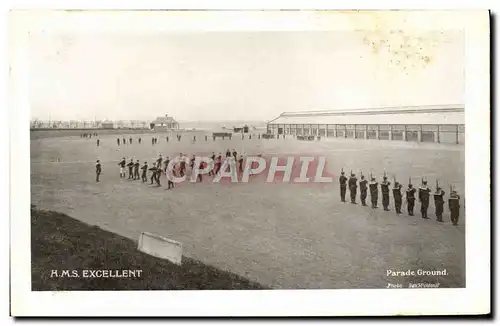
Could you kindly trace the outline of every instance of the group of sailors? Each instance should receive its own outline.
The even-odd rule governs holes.
[[[184,177],[187,172],[187,164],[191,170],[194,170],[196,162],[196,156],[194,155],[190,158],[181,152],[172,167],[169,166],[171,160],[169,156],[164,159],[161,154],[152,165],[151,168],[146,161],[141,165],[140,160],[135,161],[132,157],[127,164],[127,160],[124,156],[118,163],[120,171],[120,178],[126,178],[129,180],[142,180],[143,183],[148,181],[147,173],[150,172],[149,180],[151,184],[155,184],[161,187],[160,177],[170,172],[176,177]],[[212,152],[211,159],[212,165],[208,173],[209,176],[214,176],[218,174],[224,162],[223,154]],[[237,150],[226,149],[225,158],[233,158],[237,165],[238,171],[243,172],[243,155],[238,156]],[[96,163],[96,182],[100,182],[100,175],[102,172],[102,167],[99,160]],[[198,169],[205,170],[208,166],[207,162],[203,161],[199,163]],[[168,190],[175,188],[171,177],[168,177]],[[197,181],[202,182],[202,174],[197,174]],[[128,179],[127,176],[127,167],[128,169]],[[168,170],[170,167],[171,171]]]
[[[445,193],[436,180],[436,190],[433,192],[427,185],[427,181],[422,178],[421,186],[417,190],[413,187],[410,177],[408,187],[405,191],[408,214],[413,217],[415,201],[417,197],[421,205],[420,210],[422,219],[429,219],[427,212],[429,207],[430,197],[433,196],[435,209],[436,220],[443,223],[444,201]],[[369,183],[361,172],[361,174],[359,183],[355,174],[351,172],[349,179],[345,175],[343,169],[339,178],[341,201],[346,202],[345,196],[347,188],[349,187],[351,203],[356,205],[357,189],[359,184],[360,194],[360,198],[362,206],[367,206],[366,201],[368,189],[370,191],[371,203],[372,208],[378,208],[378,188],[379,184],[372,175]],[[394,186],[390,188],[391,184],[387,179],[385,172],[384,173],[383,180],[380,184],[380,188],[382,195],[382,203],[384,211],[389,211],[390,194],[392,189],[395,209],[397,214],[401,214],[403,192],[402,191],[403,185],[394,179]],[[450,213],[451,221],[453,225],[458,225],[460,206],[460,197],[456,191],[450,185],[450,196],[448,200],[448,206]]]
[[[125,136],[116,138],[116,142],[118,146],[122,145],[131,144],[133,143],[133,137],[126,138]],[[152,145],[158,144],[159,137],[155,136],[151,138]],[[182,137],[181,133],[174,136],[177,141],[181,141]],[[171,140],[171,136],[166,135],[165,139],[167,143]],[[137,141],[140,145],[142,142],[142,138],[137,136]],[[193,143],[197,141],[196,134],[191,139]],[[208,135],[204,135],[204,141],[208,141]],[[98,147],[100,144],[100,140],[99,139],[95,140]],[[218,136],[211,135],[214,142]],[[252,134],[247,134],[248,139],[252,139]],[[244,140],[245,138],[245,134],[241,134],[241,139]],[[233,135],[229,134],[227,137],[231,140]],[[83,135],[81,136],[86,135],[85,138],[89,135],[91,138],[91,134],[81,134]],[[261,135],[258,133],[258,139],[261,139]],[[224,140],[226,136],[219,136]],[[97,133],[93,133],[92,135],[97,136]]]
[[[427,185],[427,181],[422,178],[421,186],[417,189],[413,187],[410,177],[407,190],[402,191],[403,185],[394,179],[394,185],[390,189],[391,183],[387,179],[385,171],[383,179],[380,183],[380,190],[382,194],[382,206],[385,211],[389,211],[390,193],[393,193],[395,211],[398,215],[402,213],[403,196],[405,192],[408,214],[413,217],[416,198],[420,203],[420,210],[422,219],[428,219],[428,211],[431,195],[434,201],[436,220],[443,223],[443,218],[445,199],[445,193],[437,182],[434,193]],[[378,208],[379,184],[372,175],[369,182],[361,172],[359,183],[355,173],[351,173],[348,179],[342,169],[339,180],[341,201],[346,202],[346,192],[349,188],[351,204],[356,204],[357,190],[359,184],[361,205],[367,207],[366,201],[369,189],[372,208]],[[128,163],[123,157],[118,164],[120,168],[120,178],[126,178],[126,168],[128,168],[128,180],[137,180],[148,181],[147,173],[150,172],[150,184],[161,186],[160,177],[167,174],[170,161],[168,155],[164,160],[161,153],[151,167],[145,162],[141,165],[140,161],[131,159]],[[450,194],[448,200],[448,206],[452,225],[458,225],[460,206],[460,196],[450,185]],[[187,163],[194,170],[195,158],[194,154],[190,159],[182,153],[171,171],[173,176],[182,177],[186,174]],[[210,155],[212,165],[207,175],[214,176],[218,174],[224,161],[222,153]],[[238,154],[236,150],[226,149],[225,158],[232,157],[237,164],[238,171],[243,173],[243,156]],[[99,182],[99,177],[102,172],[101,164],[97,160],[96,167],[96,181]],[[117,137],[117,144],[127,144],[127,140],[124,136],[122,140]],[[174,182],[168,177],[168,189],[174,189]],[[208,162],[200,162],[199,170],[207,168]],[[97,133],[85,134],[80,135],[86,137],[97,136]],[[158,144],[158,137],[152,137],[152,144]],[[202,181],[202,174],[197,174],[197,181]],[[133,137],[128,137],[129,144],[133,144]],[[137,140],[140,145],[143,140],[139,136]],[[176,135],[177,140],[181,141],[181,135]],[[169,143],[170,137],[166,136],[165,140]],[[196,142],[196,136],[193,136],[193,141]],[[208,136],[204,136],[207,142]],[[99,146],[99,138],[96,145]]]
[[[94,132],[90,133],[84,133],[80,134],[81,139],[82,138],[86,138],[91,139],[93,135],[95,137],[99,136],[98,135],[97,132]]]

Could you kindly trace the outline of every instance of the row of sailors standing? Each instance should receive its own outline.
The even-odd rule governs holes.
[[[438,222],[443,222],[442,215],[443,217],[444,197],[445,193],[436,183],[436,190],[433,194],[431,190],[427,185],[427,181],[422,180],[422,184],[418,190],[418,198],[421,205],[421,214],[423,219],[428,219],[427,213],[431,192],[434,198],[436,218]],[[385,211],[389,211],[390,192],[392,191],[395,205],[396,214],[400,214],[402,205],[402,186],[399,182],[395,181],[392,189],[390,189],[391,184],[384,173],[383,181],[380,184],[382,195],[382,204]],[[361,179],[359,182],[361,205],[366,206],[367,190],[370,190],[372,208],[377,208],[378,200],[378,183],[373,175],[369,183],[361,173]],[[358,180],[353,172],[348,180],[343,170],[339,179],[341,194],[341,201],[346,202],[345,198],[347,187],[350,189],[351,204],[356,204],[356,200]],[[452,187],[448,201],[448,205],[453,225],[458,225],[460,202],[460,197]],[[413,188],[410,178],[406,194],[406,198],[408,213],[410,216],[414,216],[415,196],[417,189]]]

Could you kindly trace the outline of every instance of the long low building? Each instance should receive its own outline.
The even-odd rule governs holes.
[[[465,118],[463,105],[437,105],[431,106],[395,107],[375,109],[361,109],[341,111],[318,111],[296,112],[285,112],[267,123],[267,132],[277,135],[316,136],[330,138],[347,138],[412,141],[463,144],[465,140]]]

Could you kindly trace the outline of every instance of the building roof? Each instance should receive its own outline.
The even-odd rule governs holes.
[[[459,125],[465,124],[464,105],[435,105],[433,106],[418,106],[396,107],[390,107],[374,109],[358,109],[339,111],[315,111],[293,112],[284,112],[279,116],[267,123],[271,124],[404,124],[408,125],[415,124],[423,124],[444,125],[448,124]]]
[[[173,118],[168,116],[168,115],[163,116],[165,117],[158,117],[153,121],[151,123],[155,124],[159,124],[178,123]]]

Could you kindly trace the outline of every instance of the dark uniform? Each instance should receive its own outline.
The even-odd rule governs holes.
[[[235,162],[237,159],[237,154],[236,150],[233,149],[232,155],[233,155]]]
[[[97,146],[98,148],[100,144],[100,140],[98,139],[97,139]]]
[[[456,226],[458,224],[460,207],[460,197],[455,190],[451,191],[450,197],[448,200],[448,202],[450,213],[451,222]]]
[[[347,177],[345,177],[344,172],[341,172],[341,176],[339,178],[341,196],[341,200],[342,202],[346,202],[345,198],[347,183],[346,185],[347,179]]]
[[[226,152],[226,157],[230,157],[231,155],[231,151],[228,149]]]
[[[240,157],[238,161],[239,169],[240,173],[243,173],[243,155],[240,155]]]
[[[160,182],[160,178],[162,173],[162,170],[161,165],[157,165],[155,176],[155,180],[156,180],[158,186],[161,186]]]
[[[142,172],[141,179],[142,177],[142,182],[147,182],[147,175],[148,167],[147,162],[144,162],[144,164],[141,168]]]
[[[181,155],[180,168],[180,173],[181,177],[185,177],[184,176],[186,173],[186,157],[182,156]]]
[[[118,164],[120,167],[120,178],[124,178],[125,176],[125,172],[124,170],[126,165],[126,161],[124,157]]]
[[[372,176],[371,181],[369,184],[370,194],[371,198],[372,208],[377,208],[378,202],[378,184]]]
[[[169,137],[167,135],[166,138],[167,144],[169,141]]]
[[[148,169],[150,170],[148,171],[152,171],[151,177],[150,178],[150,182],[151,180],[150,184],[154,184],[152,183],[157,179],[156,175],[157,171],[156,163],[153,163],[153,167]]]
[[[421,210],[422,218],[427,219],[427,212],[429,204],[429,199],[431,190],[427,187],[426,183],[428,182],[424,181],[422,186],[419,189],[419,200],[421,203]]]
[[[194,154],[193,156],[190,160],[190,167],[192,171],[194,169],[195,159],[196,159]]]
[[[368,181],[364,179],[364,177],[365,176],[361,175],[361,179],[359,183],[360,191],[360,197],[362,205],[363,206],[367,206],[366,202],[367,192],[367,185]]]
[[[123,139],[123,143],[125,146],[126,142],[126,139],[124,137]]]
[[[205,162],[201,161],[199,164],[199,170],[200,170],[204,169],[205,165],[204,166]],[[197,177],[197,181],[202,182],[202,174],[200,173],[198,173]]]
[[[402,199],[402,195],[401,191],[402,185],[398,183],[400,182],[395,182],[393,189],[392,188],[393,193],[395,208],[397,214],[401,214]]]
[[[132,144],[132,137],[129,138],[129,143]]]
[[[214,168],[215,168],[214,174],[218,174],[221,168],[222,160],[222,156],[220,155],[216,157],[215,164]]]
[[[410,184],[409,183],[408,188],[406,191],[406,196],[408,212],[410,216],[413,216],[415,214],[413,213],[415,202],[415,195],[416,189],[412,187],[412,184]]]
[[[138,138],[138,143],[141,144],[141,137]]]
[[[101,169],[101,165],[99,160],[97,160],[96,167],[96,182],[99,182],[99,177],[102,171]]]
[[[211,165],[212,163],[212,165],[210,169],[208,174],[209,176],[214,175],[215,158],[215,153],[213,152],[211,157],[210,157],[212,161]]]
[[[435,210],[436,217],[438,222],[443,222],[442,217],[443,212],[444,208],[444,197],[445,193],[441,188],[437,187],[436,190],[433,195],[434,196]]]
[[[140,176],[139,178],[139,172],[140,164],[138,159],[137,161],[134,165],[134,180],[139,180]]]
[[[120,140],[121,139],[117,138],[117,143],[118,147],[120,144]]]
[[[350,191],[351,204],[356,204],[357,186],[357,179],[355,176],[355,174],[351,174],[350,178],[349,179],[348,184]]]
[[[385,211],[389,211],[389,207],[388,209],[389,203],[389,198],[390,192],[389,185],[390,187],[390,182],[387,181],[387,177],[385,177],[384,176],[383,181],[380,185],[381,185],[382,199],[383,208]]]
[[[156,167],[157,165],[158,169],[161,169],[162,163],[163,160],[161,155],[159,155],[159,157],[156,162]]]
[[[128,179],[132,179],[133,177],[133,170],[134,164],[132,158],[131,160],[127,165],[129,170],[129,174]]]
[[[208,141],[208,137],[209,136],[205,135],[205,141]]]

